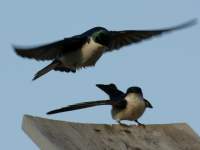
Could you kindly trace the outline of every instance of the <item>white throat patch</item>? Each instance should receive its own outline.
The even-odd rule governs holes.
[[[95,65],[95,64],[99,58],[100,58],[103,53],[105,49],[105,47],[104,46],[100,44],[95,42],[91,37],[89,41],[90,42],[88,42],[84,45],[83,46],[81,49],[82,64],[84,67],[87,66],[91,66]]]

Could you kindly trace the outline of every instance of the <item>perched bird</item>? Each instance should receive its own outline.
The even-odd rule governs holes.
[[[119,49],[124,46],[131,45],[129,44],[141,42],[143,40],[168,32],[185,28],[195,24],[196,20],[195,19],[179,25],[173,27],[153,30],[134,30],[114,31],[110,31],[105,28],[101,27],[95,27],[79,35],[71,36],[73,37],[64,38],[63,40],[43,45],[35,47],[24,47],[14,46],[15,52],[20,56],[34,59],[39,60],[53,60],[50,64],[39,71],[35,75],[33,79],[34,80],[47,73],[52,70],[60,71],[71,72],[75,73],[77,69],[83,68],[85,67],[94,66],[100,57],[106,52],[107,52]]]
[[[123,91],[118,90],[115,84],[110,84],[106,85],[100,84],[95,85],[109,95],[109,100],[104,100],[94,101],[79,103],[72,105],[71,105],[58,109],[47,112],[48,115],[53,114],[69,111],[86,108],[101,105],[110,105],[112,106],[111,115],[112,113],[112,118],[118,122],[119,124],[123,124],[119,121],[124,120],[128,120],[137,122],[138,126],[139,125],[145,126],[137,120],[139,119],[137,118],[141,117],[144,112],[146,108],[153,108],[150,102],[143,97],[143,95],[142,91],[140,87],[129,87],[126,92],[126,93],[121,92]]]

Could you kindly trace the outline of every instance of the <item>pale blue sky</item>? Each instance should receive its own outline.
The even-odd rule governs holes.
[[[147,124],[158,124],[180,122],[186,122],[200,135],[199,107],[200,105],[200,46],[199,42],[200,36],[199,24],[193,27],[166,35],[135,45],[130,46],[103,56],[94,68],[90,68],[79,71],[75,74],[71,74],[56,72],[51,72],[42,78],[34,82],[30,81],[35,73],[50,62],[37,62],[33,60],[23,59],[14,54],[11,44],[23,45],[27,46],[50,42],[80,33],[94,26],[103,26],[109,29],[115,30],[132,29],[149,29],[165,27],[178,24],[193,18],[200,18],[200,0],[166,0],[168,1],[154,0],[148,1],[144,0],[136,1],[131,0],[123,1],[109,0],[93,1],[95,0],[81,1],[75,0],[71,1],[61,0],[57,1],[53,0],[36,0],[32,1],[24,0],[0,0],[0,47],[1,53],[0,57],[1,71],[0,80],[1,98],[1,107],[0,111],[1,119],[0,131],[1,135],[1,146],[4,149],[25,149],[34,150],[38,149],[26,135],[21,131],[21,123],[23,114],[29,114],[37,116],[46,117],[45,113],[51,109],[70,104],[88,100],[94,100],[108,98],[105,94],[95,87],[95,83],[116,83],[120,89],[124,90],[128,87],[134,85],[141,86],[145,97],[150,100],[155,108],[146,112],[140,121]],[[111,119],[109,106],[93,108],[50,116],[47,118],[79,122],[106,123],[110,124],[115,122]]]

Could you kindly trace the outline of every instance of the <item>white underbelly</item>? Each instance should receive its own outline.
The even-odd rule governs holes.
[[[65,66],[71,68],[78,69],[82,67],[93,66],[95,65],[97,61],[102,55],[105,49],[106,48],[102,45],[97,43],[95,43],[91,38],[89,44],[88,42],[84,45],[83,45],[81,49],[74,52],[69,53],[62,57],[61,60],[64,65]]]
[[[129,99],[127,100],[128,104],[127,102],[127,106],[126,108],[122,110],[118,110],[114,108],[112,110],[112,115],[113,119],[118,120],[136,120],[140,117],[141,117],[145,110],[145,104],[143,100],[135,98],[136,99]]]

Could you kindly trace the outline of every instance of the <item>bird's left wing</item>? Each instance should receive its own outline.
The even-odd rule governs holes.
[[[197,20],[196,19],[192,19],[194,20],[191,20],[182,24],[172,27],[168,28],[153,30],[133,30],[115,31],[110,31],[111,41],[109,47],[107,51],[110,51],[121,48],[121,47],[129,45],[133,43],[137,43],[155,36],[162,35],[160,34],[165,33],[181,29],[191,26],[195,24],[196,24]]]

